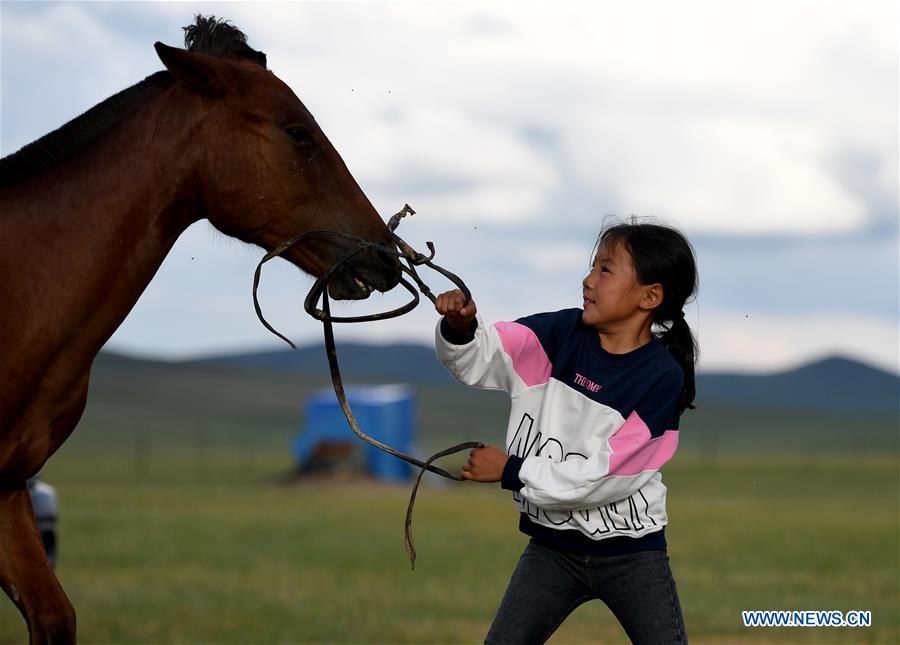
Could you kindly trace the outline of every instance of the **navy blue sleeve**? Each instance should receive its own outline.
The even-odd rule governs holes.
[[[465,333],[461,333],[450,326],[445,316],[441,318],[440,325],[440,332],[442,337],[449,343],[457,345],[463,345],[471,342],[474,338],[476,330],[478,326],[477,319],[472,319],[469,331]]]
[[[517,492],[523,488],[524,484],[519,477],[519,472],[524,461],[522,457],[510,455],[504,468],[501,477],[501,488]]]
[[[582,309],[567,309],[559,311],[535,314],[517,319],[515,322],[527,327],[535,334],[552,364],[563,343],[577,322],[581,320]]]

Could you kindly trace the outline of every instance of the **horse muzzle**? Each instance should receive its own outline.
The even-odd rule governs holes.
[[[367,298],[373,291],[387,292],[398,285],[401,275],[401,267],[399,257],[374,246],[362,250],[343,263],[328,282],[328,293],[335,300],[359,300]],[[385,244],[386,249],[393,247]]]

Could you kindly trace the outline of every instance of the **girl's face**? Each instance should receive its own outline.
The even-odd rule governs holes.
[[[599,247],[591,271],[583,280],[583,312],[582,319],[585,324],[601,331],[607,331],[611,326],[629,319],[639,312],[639,304],[644,296],[630,256],[623,244],[605,244]]]

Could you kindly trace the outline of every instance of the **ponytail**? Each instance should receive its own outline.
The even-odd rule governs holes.
[[[684,382],[678,405],[679,416],[687,409],[696,409],[693,403],[696,394],[695,381],[695,364],[697,352],[697,343],[692,331],[684,317],[684,312],[679,310],[674,316],[669,327],[657,335],[658,340],[665,346],[682,368],[684,375]]]

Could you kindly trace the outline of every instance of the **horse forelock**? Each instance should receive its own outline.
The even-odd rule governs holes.
[[[248,60],[266,68],[267,62],[265,53],[255,50],[247,45],[247,37],[243,32],[226,20],[218,19],[212,15],[207,17],[197,14],[195,18],[195,23],[183,28],[185,35],[185,48],[189,51],[224,58],[234,57]]]

